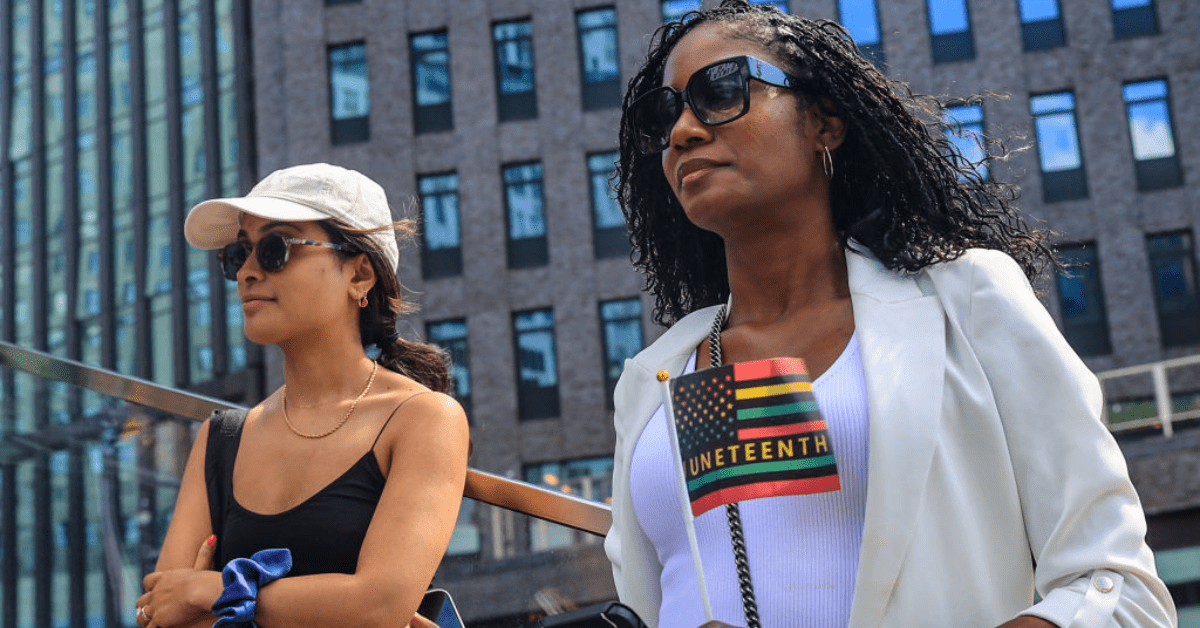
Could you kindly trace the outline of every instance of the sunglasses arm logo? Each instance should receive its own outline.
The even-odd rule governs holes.
[[[766,83],[780,87],[791,88],[799,88],[799,82],[797,79],[786,72],[759,59],[751,57],[746,57],[748,69],[750,76]]]
[[[739,70],[739,65],[735,60],[723,63],[719,63],[709,68],[707,72],[707,79],[710,81],[715,81],[735,73]]]

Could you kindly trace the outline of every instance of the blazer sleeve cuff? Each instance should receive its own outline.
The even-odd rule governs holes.
[[[1103,569],[1098,569],[1064,586],[1056,588],[1048,593],[1045,598],[1020,614],[1037,616],[1063,628],[1098,628],[1113,625],[1113,617],[1123,589],[1124,578],[1119,572]]]

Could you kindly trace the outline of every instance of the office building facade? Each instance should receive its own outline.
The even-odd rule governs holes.
[[[236,193],[253,179],[247,3],[235,0],[14,0],[3,2],[0,18],[0,335],[4,341],[167,385],[245,401],[261,397],[260,351],[243,340],[237,295],[214,271],[214,259],[183,244],[182,223],[187,207],[203,198]],[[190,426],[166,418],[118,411],[107,399],[6,369],[0,379],[0,555],[0,626],[133,626],[133,602],[141,591],[141,574],[152,566],[173,502],[180,467],[190,444]]]

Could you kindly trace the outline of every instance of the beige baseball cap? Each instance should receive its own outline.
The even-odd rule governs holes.
[[[200,249],[218,249],[236,240],[239,229],[239,216],[244,213],[270,220],[293,222],[331,220],[339,225],[356,229],[381,229],[364,235],[375,243],[395,273],[399,265],[399,252],[395,232],[391,229],[393,218],[383,187],[360,172],[325,163],[316,163],[289,167],[275,171],[258,183],[243,197],[212,199],[199,203],[190,210],[185,222],[185,237],[190,244]]]

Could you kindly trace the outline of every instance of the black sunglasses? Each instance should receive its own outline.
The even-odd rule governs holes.
[[[795,89],[799,87],[801,79],[764,61],[751,56],[738,56],[719,61],[699,69],[691,76],[682,92],[668,86],[656,87],[633,102],[629,111],[636,149],[643,154],[651,154],[668,148],[672,130],[686,103],[702,123],[711,126],[725,124],[743,116],[748,112],[750,104],[749,78],[753,78],[773,86]]]
[[[348,245],[331,243],[307,239],[288,237],[275,233],[267,233],[256,244],[252,245],[245,241],[238,241],[225,245],[217,254],[223,275],[230,281],[237,281],[237,273],[247,261],[252,251],[255,255],[259,266],[265,271],[273,273],[282,270],[288,260],[290,245],[297,244],[319,246],[340,251],[354,252],[353,248]]]

